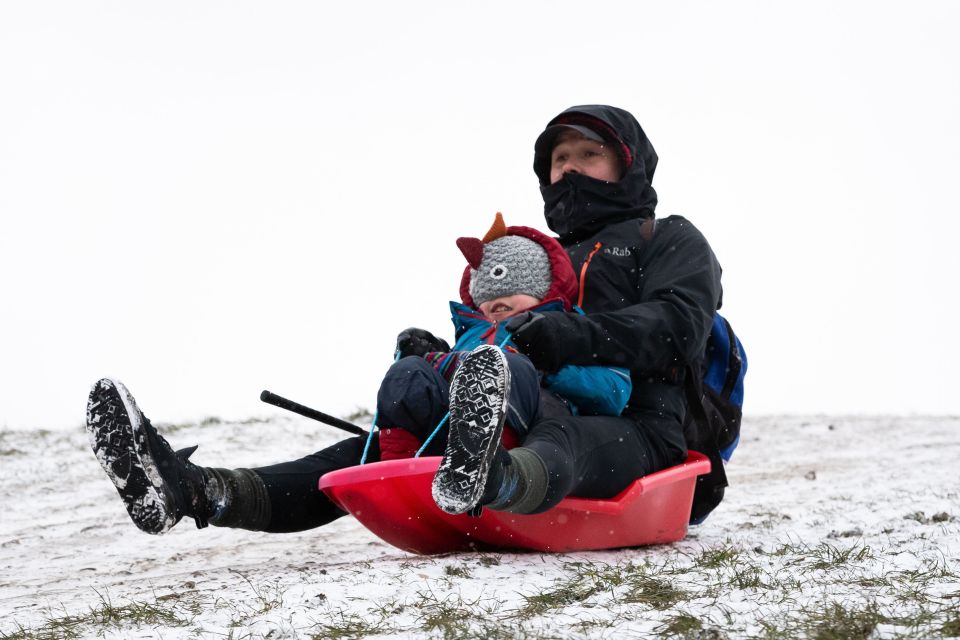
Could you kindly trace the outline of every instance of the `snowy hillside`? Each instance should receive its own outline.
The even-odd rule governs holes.
[[[648,548],[572,554],[494,553],[418,557],[385,545],[348,517],[309,533],[274,535],[211,528],[197,532],[192,522],[183,522],[167,536],[152,537],[137,531],[90,451],[81,428],[66,432],[0,431],[0,639],[13,638],[465,638],[816,637],[820,638],[960,637],[960,427],[958,417],[748,417],[743,440],[729,468],[732,486],[719,510],[678,544]],[[171,426],[165,430],[175,448],[200,443],[195,460],[208,466],[254,466],[293,458],[314,451],[340,437],[334,429],[299,418]]]

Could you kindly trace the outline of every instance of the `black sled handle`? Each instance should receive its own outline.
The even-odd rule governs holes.
[[[267,390],[263,390],[260,395],[260,400],[264,402],[315,420],[323,423],[357,435],[365,436],[369,435],[367,431],[351,423],[305,406],[277,395]]]

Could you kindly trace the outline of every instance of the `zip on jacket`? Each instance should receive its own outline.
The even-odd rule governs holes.
[[[577,306],[582,308],[585,290],[586,274],[591,261],[595,254],[599,251],[602,246],[602,243],[598,241],[586,258],[581,268],[579,280],[579,293],[577,302]]]

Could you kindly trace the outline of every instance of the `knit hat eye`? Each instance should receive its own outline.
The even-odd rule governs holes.
[[[505,264],[497,264],[492,266],[489,273],[490,277],[495,280],[501,280],[505,278],[509,272],[509,270]]]

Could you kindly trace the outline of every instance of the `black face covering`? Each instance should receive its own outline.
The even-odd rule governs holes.
[[[548,226],[566,242],[579,240],[592,235],[607,225],[633,218],[653,217],[657,202],[657,195],[652,182],[658,159],[653,147],[637,121],[630,113],[618,108],[604,105],[584,105],[569,108],[548,123],[546,133],[554,125],[561,121],[589,127],[592,131],[605,131],[610,136],[615,136],[620,157],[625,172],[618,182],[609,183],[578,174],[568,174],[555,184],[545,184],[550,181],[551,141],[542,134],[535,146],[533,169],[538,178],[545,206],[544,211]]]
[[[634,203],[637,199],[625,190],[622,182],[608,182],[595,179],[581,174],[569,173],[556,183],[541,186],[546,221],[550,229],[563,239],[568,239],[572,236],[586,236],[613,222],[645,215],[652,215],[652,211],[645,213],[646,209],[637,209]]]

